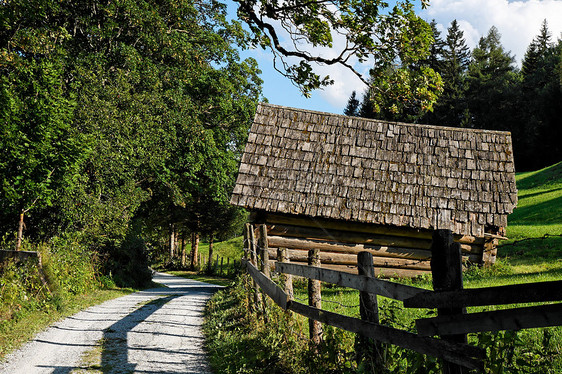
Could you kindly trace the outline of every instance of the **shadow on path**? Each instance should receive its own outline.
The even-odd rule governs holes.
[[[110,373],[117,370],[127,373],[131,373],[135,372],[136,364],[128,362],[129,344],[128,346],[127,335],[132,329],[145,320],[164,305],[180,295],[173,295],[160,298],[151,301],[103,331],[104,332],[102,342],[101,370],[105,373]]]

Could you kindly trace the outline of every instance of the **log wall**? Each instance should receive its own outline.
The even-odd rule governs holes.
[[[432,231],[388,226],[372,225],[350,222],[260,212],[252,214],[251,219],[255,224],[265,224],[267,228],[267,245],[270,259],[276,260],[279,249],[285,249],[290,262],[306,264],[309,249],[320,249],[320,261],[322,267],[352,273],[357,273],[357,253],[364,252],[372,253],[376,276],[391,277],[412,277],[430,273],[431,245]],[[495,246],[498,236],[479,237],[455,235],[454,240],[461,246],[463,264],[492,264],[495,260]]]

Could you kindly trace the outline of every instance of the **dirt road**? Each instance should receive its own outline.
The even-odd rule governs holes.
[[[78,313],[50,327],[21,349],[7,357],[5,363],[0,366],[0,373],[15,374],[52,373],[56,374],[79,373],[210,373],[202,347],[203,339],[201,328],[204,305],[209,298],[220,286],[212,285],[156,272],[153,280],[168,287],[149,289],[106,302]]]

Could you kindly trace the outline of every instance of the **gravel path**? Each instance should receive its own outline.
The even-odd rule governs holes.
[[[38,335],[21,349],[8,356],[4,364],[0,365],[0,373],[15,374],[53,373],[57,374],[76,373],[192,373],[197,374],[210,373],[202,346],[204,341],[201,330],[203,308],[207,300],[220,286],[213,285],[160,273],[156,273],[153,280],[168,287],[149,289],[112,300],[85,310],[53,325]]]

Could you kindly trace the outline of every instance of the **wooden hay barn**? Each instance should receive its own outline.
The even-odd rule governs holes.
[[[287,248],[291,262],[306,262],[308,249],[319,248],[322,267],[356,272],[356,254],[365,250],[372,253],[377,274],[384,276],[415,276],[430,270],[430,249],[432,230],[437,229],[450,229],[461,246],[464,262],[490,264],[495,261],[497,240],[504,235],[508,215],[515,208],[517,201],[511,137],[508,132],[430,126],[388,122],[290,108],[261,103],[258,107],[241,163],[231,202],[252,212],[251,221],[266,224],[270,258],[276,259],[277,248]]]

